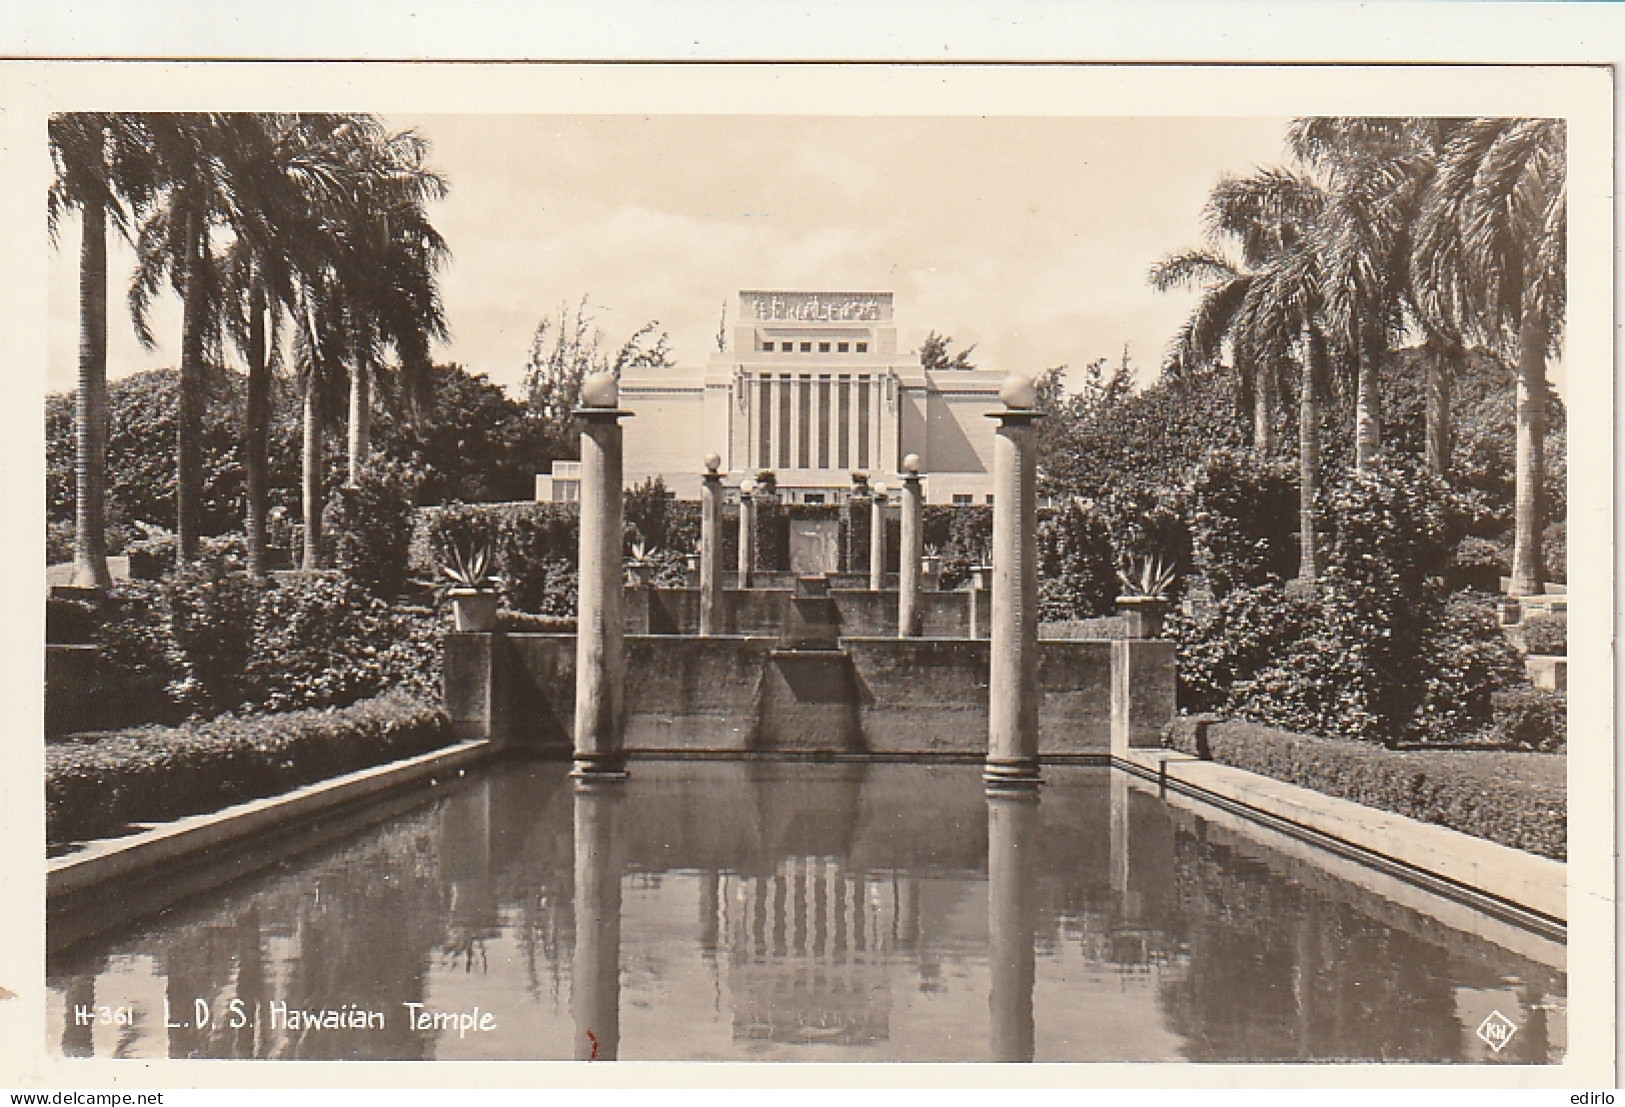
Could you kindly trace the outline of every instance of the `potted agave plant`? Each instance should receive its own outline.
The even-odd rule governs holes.
[[[450,550],[450,562],[442,565],[442,571],[452,583],[446,594],[452,600],[455,628],[458,632],[487,633],[495,629],[499,596],[496,588],[497,582],[490,574],[490,549],[485,544],[465,550],[460,544],[452,543]]]
[[[1127,621],[1128,638],[1154,638],[1160,635],[1163,623],[1171,604],[1168,593],[1177,575],[1174,566],[1157,558],[1144,558],[1139,560],[1138,565],[1116,571],[1124,589],[1115,602]]]
[[[631,549],[631,558],[628,566],[632,587],[641,589],[649,587],[654,566],[653,556],[656,551],[646,548],[643,542],[635,541]]]
[[[929,545],[924,548],[922,563],[922,572],[925,590],[934,591],[939,590],[943,566],[943,558],[938,548],[933,545]]]

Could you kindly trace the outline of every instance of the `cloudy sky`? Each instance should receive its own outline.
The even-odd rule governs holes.
[[[1125,342],[1142,376],[1155,370],[1194,296],[1154,293],[1145,282],[1146,267],[1168,251],[1199,244],[1202,201],[1219,176],[1281,161],[1285,118],[866,118],[798,116],[393,116],[391,127],[416,129],[433,144],[432,163],[451,181],[450,197],[432,211],[454,254],[442,284],[452,340],[438,353],[516,390],[536,323],[586,295],[610,345],[652,318],[668,331],[679,364],[700,363],[713,349],[722,303],[743,287],[894,291],[901,348],[914,349],[930,328],[950,334],[984,366],[1029,371],[1120,355]],[[123,310],[131,254],[121,245],[110,251],[110,375],[176,362],[180,312],[169,296],[156,313],[157,351],[139,350]],[[51,260],[51,390],[72,388],[76,344],[77,229],[69,226]]]

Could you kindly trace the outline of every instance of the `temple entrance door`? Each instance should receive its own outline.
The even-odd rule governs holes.
[[[790,567],[795,574],[804,576],[829,574],[838,571],[839,519],[792,520],[790,532]]]

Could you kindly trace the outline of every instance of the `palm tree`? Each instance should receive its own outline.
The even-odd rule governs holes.
[[[1566,130],[1561,119],[1475,119],[1459,125],[1443,146],[1418,217],[1412,265],[1413,282],[1424,313],[1449,322],[1455,331],[1513,361],[1517,367],[1515,532],[1512,595],[1538,593],[1544,580],[1541,543],[1546,358],[1560,351],[1566,310]]]
[[[1200,287],[1204,294],[1171,345],[1163,372],[1181,375],[1218,362],[1226,339],[1230,340],[1241,393],[1251,397],[1254,428],[1254,447],[1267,453],[1274,448],[1274,412],[1268,387],[1259,387],[1251,361],[1244,356],[1237,338],[1249,292],[1256,276],[1222,254],[1211,250],[1191,250],[1167,256],[1150,267],[1148,281],[1160,293],[1176,288]]]
[[[1199,251],[1168,257],[1151,271],[1152,284],[1160,289],[1205,279],[1209,290],[1175,341],[1170,366],[1214,363],[1222,340],[1228,335],[1237,369],[1253,379],[1255,448],[1274,449],[1273,427],[1281,374],[1296,348],[1299,364],[1300,576],[1307,580],[1317,577],[1321,558],[1318,537],[1320,399],[1326,387],[1326,341],[1323,329],[1319,255],[1312,234],[1326,203],[1323,191],[1304,175],[1278,169],[1261,171],[1249,177],[1225,176],[1215,188],[1203,213],[1209,237],[1236,242],[1247,262],[1245,271],[1217,254]]]
[[[359,117],[326,114],[304,115],[274,114],[240,118],[246,124],[233,129],[238,145],[233,158],[244,170],[232,222],[236,235],[225,266],[230,293],[228,322],[233,339],[247,366],[247,395],[243,431],[243,449],[246,480],[245,531],[249,573],[262,577],[266,569],[267,449],[271,383],[281,358],[281,320],[298,310],[300,276],[319,270],[332,242],[321,226],[321,213],[340,203],[352,186],[344,171],[344,158],[334,135],[341,134]]]
[[[350,169],[358,184],[353,209],[341,239],[342,291],[352,331],[350,338],[349,483],[357,484],[366,470],[370,447],[370,414],[375,372],[383,367],[386,350],[394,350],[398,390],[415,408],[426,394],[430,367],[428,352],[430,339],[448,337],[437,285],[437,271],[449,254],[446,244],[423,210],[428,202],[445,198],[447,182],[427,166],[428,143],[410,130],[387,136],[377,127],[356,131]]]
[[[130,219],[151,198],[150,164],[143,157],[139,129],[132,117],[102,113],[63,113],[52,117],[47,128],[56,177],[48,192],[47,217],[53,243],[63,211],[78,209],[81,223],[79,376],[76,398],[76,497],[74,582],[78,587],[110,587],[105,534],[106,454],[108,419],[106,366],[107,344],[107,311],[106,224],[110,217],[120,232],[127,235]]]
[[[213,247],[213,231],[225,221],[231,190],[236,185],[225,139],[233,124],[230,116],[198,113],[170,113],[144,116],[162,177],[163,197],[141,228],[137,243],[138,264],[128,299],[139,339],[148,349],[157,345],[146,322],[152,298],[166,277],[183,301],[183,312],[177,423],[177,519],[178,561],[182,564],[196,558],[200,536],[201,476],[200,441],[204,359],[210,355],[218,359],[219,275]]]

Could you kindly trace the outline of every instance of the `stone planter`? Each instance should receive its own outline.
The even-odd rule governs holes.
[[[1546,655],[1530,654],[1525,657],[1525,667],[1528,678],[1536,688],[1557,692],[1566,692],[1566,655]]]
[[[941,557],[936,555],[925,555],[922,560],[922,588],[927,591],[937,591],[940,587],[940,581],[943,568],[943,561]]]
[[[494,631],[499,601],[498,593],[484,589],[456,588],[447,592],[452,602],[455,627],[456,631],[464,633],[488,633]]]
[[[1159,637],[1167,614],[1171,607],[1170,601],[1160,598],[1141,596],[1119,596],[1116,602],[1119,612],[1125,619],[1128,639],[1149,639]]]
[[[650,583],[652,568],[649,564],[635,562],[628,565],[627,569],[630,586],[639,589],[648,588]]]

